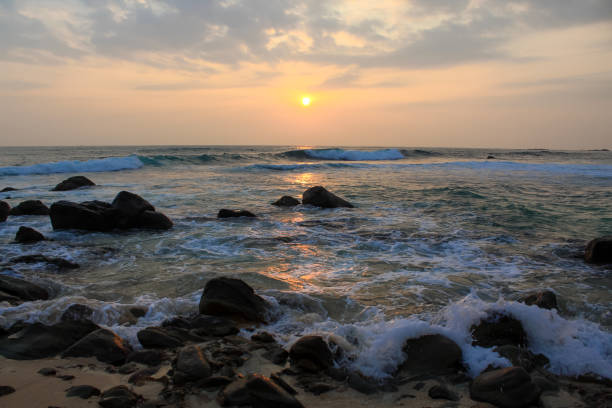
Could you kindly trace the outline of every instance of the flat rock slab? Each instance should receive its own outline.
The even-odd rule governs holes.
[[[243,406],[247,405],[256,408],[303,408],[303,405],[294,397],[278,385],[266,377],[258,374],[251,374],[246,377],[239,379],[231,383],[220,392],[217,399],[221,406]]]
[[[488,402],[502,408],[518,408],[527,407],[536,402],[539,396],[541,391],[532,381],[528,373],[522,367],[510,367],[486,372],[475,378],[470,387],[470,397],[475,400],[479,401]]]

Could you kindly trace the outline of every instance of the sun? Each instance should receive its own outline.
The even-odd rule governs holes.
[[[301,100],[302,105],[305,107],[309,106],[311,103],[311,98],[307,96],[303,96]]]

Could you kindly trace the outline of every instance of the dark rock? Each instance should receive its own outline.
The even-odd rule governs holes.
[[[12,305],[17,305],[23,302],[23,300],[17,297],[4,292],[0,290],[0,302],[7,302]],[[0,329],[0,336],[2,331]]]
[[[310,382],[307,384],[305,384],[305,389],[309,392],[315,395],[319,395],[328,392],[337,388],[337,387],[334,386],[326,382],[316,381],[314,382]]]
[[[348,385],[359,392],[369,395],[378,392],[378,388],[375,381],[371,378],[366,377],[362,373],[358,372],[351,372],[348,377]]]
[[[37,285],[24,280],[4,275],[0,275],[0,291],[24,301],[47,300],[49,297],[47,290]]]
[[[508,315],[493,314],[481,321],[478,325],[472,326],[471,330],[473,339],[472,344],[486,348],[495,346],[508,345],[506,344],[522,347],[527,347],[527,335],[524,330],[520,321]]]
[[[134,362],[150,366],[156,366],[160,365],[162,361],[166,359],[165,354],[159,350],[141,350],[137,351],[134,351],[127,356],[126,362]]]
[[[314,372],[326,369],[333,366],[333,357],[328,345],[320,336],[309,335],[300,338],[293,344],[289,352],[292,364],[299,368]]]
[[[519,300],[528,305],[535,305],[540,308],[547,309],[558,309],[557,304],[556,295],[552,291],[546,290],[529,293]]]
[[[302,199],[302,203],[305,205],[311,205],[324,208],[333,208],[344,207],[353,208],[352,204],[330,192],[323,187],[318,186],[307,189],[303,194]]]
[[[38,231],[29,227],[21,226],[16,234],[15,239],[16,242],[25,244],[29,243],[33,243],[45,240],[45,237]]]
[[[276,346],[271,347],[265,352],[261,356],[275,364],[280,365],[284,365],[289,355],[289,354],[285,349],[278,345],[274,345]]]
[[[189,321],[190,328],[195,329],[197,334],[207,336],[212,336],[219,337],[237,334],[239,330],[233,321],[223,317],[218,316],[200,315]]]
[[[488,402],[502,408],[515,408],[526,407],[536,402],[540,394],[539,388],[532,382],[530,377],[524,369],[519,367],[510,367],[487,372],[475,378],[470,387],[470,397],[475,400],[484,402]]]
[[[84,399],[88,399],[93,396],[97,396],[101,393],[99,389],[95,387],[88,385],[80,385],[71,387],[66,390],[66,397],[78,397]]]
[[[128,383],[134,384],[138,386],[142,386],[149,381],[155,381],[151,376],[155,374],[159,371],[159,367],[149,367],[137,371],[137,372],[130,376],[128,380]]]
[[[72,304],[65,310],[60,318],[61,321],[66,321],[89,320],[93,316],[94,310],[88,306],[80,304]]]
[[[300,204],[300,201],[293,197],[289,196],[284,196],[272,203],[272,205],[284,207],[291,207],[296,206]]]
[[[28,200],[23,202],[22,202],[15,207],[11,208],[9,214],[13,216],[32,215],[49,215],[49,208],[39,200]]]
[[[127,191],[122,191],[117,194],[112,203],[112,207],[118,211],[122,216],[130,218],[135,216],[145,211],[155,211],[155,208],[147,201],[138,195]]]
[[[44,367],[46,368],[42,368],[37,372],[40,374],[44,376],[55,376],[57,373],[56,369],[48,367]]]
[[[74,375],[58,375],[57,378],[62,380],[65,381],[70,381],[76,378],[75,377]]]
[[[10,205],[4,201],[0,201],[0,222],[5,222],[10,212]]]
[[[247,217],[256,217],[256,215],[246,210],[237,210],[225,209],[221,209],[218,213],[217,218],[226,218]]]
[[[76,269],[80,267],[79,264],[72,262],[62,258],[48,257],[44,255],[38,254],[34,254],[32,255],[26,255],[17,257],[10,260],[11,263],[25,263],[29,264],[34,263],[45,263],[53,265],[61,269]]]
[[[265,316],[268,305],[264,299],[254,293],[253,289],[241,280],[230,278],[221,277],[209,280],[206,285],[199,304],[199,310],[200,314],[204,314],[220,316],[237,316],[248,321],[261,322],[266,321]]]
[[[286,391],[291,395],[297,395],[298,393],[297,391],[286,382],[277,374],[273,373],[269,378]]]
[[[80,204],[67,201],[59,201],[52,204],[50,208],[50,217],[52,226],[54,230],[65,229],[74,229],[94,231],[107,231],[112,230],[115,226],[116,213],[111,208],[92,203],[87,204],[85,203]]]
[[[20,330],[5,338],[0,338],[0,354],[9,359],[24,360],[37,359],[55,356],[88,334],[100,328],[90,321],[71,321],[69,322],[61,322],[51,326],[47,326],[40,323],[27,324]]]
[[[224,387],[233,381],[230,377],[224,376],[210,376],[197,381],[194,385],[198,388],[202,388],[206,390],[211,391]]]
[[[437,334],[432,335],[425,335],[417,338],[407,339],[403,348],[406,358],[400,367],[400,372],[406,372],[410,374],[435,373],[441,373],[460,370],[462,367],[462,351],[456,343],[443,335]]]
[[[136,406],[136,405],[141,397],[128,389],[125,385],[120,385],[112,388],[102,393],[98,404],[104,408],[128,408]]]
[[[6,187],[0,190],[0,192],[4,192],[17,191],[18,189],[11,187]]]
[[[168,320],[163,321],[162,323],[162,327],[173,327],[183,329],[190,329],[192,328],[191,324],[188,320],[184,318],[179,316],[180,317],[175,317]]]
[[[0,397],[11,394],[15,392],[15,390],[13,387],[9,386],[0,386]]]
[[[495,159],[496,157],[492,155],[488,155],[487,158],[488,159]]]
[[[65,350],[61,357],[95,357],[100,361],[116,365],[120,365],[124,363],[127,356],[131,351],[129,344],[112,331],[105,329],[99,329],[84,337]]]
[[[124,364],[117,369],[117,372],[124,375],[131,374],[138,370],[139,368],[138,364],[134,362],[131,362]]]
[[[273,336],[269,333],[264,331],[265,332],[260,332],[256,333],[251,336],[251,340],[263,343],[271,343],[275,342],[275,340]]]
[[[167,230],[173,228],[173,223],[167,216],[162,213],[153,211],[145,211],[134,217],[133,221],[127,224],[133,227],[148,229]]]
[[[217,399],[220,405],[225,406],[235,405],[236,406],[243,406],[248,405],[254,408],[303,408],[303,405],[289,393],[268,378],[258,374],[251,374],[246,377],[236,380],[224,388],[218,395]]]
[[[64,180],[55,186],[51,191],[65,191],[72,190],[83,187],[93,186],[96,184],[86,177],[82,176],[74,176]]]
[[[196,345],[190,345],[181,349],[177,355],[176,363],[173,380],[175,384],[182,384],[199,380],[210,376],[212,372],[210,365],[205,357],[201,348]]]
[[[444,385],[434,385],[429,389],[428,394],[430,398],[435,399],[443,399],[453,401],[459,401],[459,396],[454,392],[450,390]]]
[[[557,391],[560,389],[558,381],[552,375],[546,376],[541,374],[532,375],[532,381],[540,390],[545,391]]]
[[[607,264],[612,263],[612,236],[605,236],[603,237],[597,238],[590,241],[587,245],[585,251],[585,261],[589,263],[602,264]]]
[[[536,367],[541,367],[548,364],[549,360],[543,354],[534,354],[527,349],[512,345],[504,345],[495,348],[494,351],[501,355],[502,357],[506,358],[511,362],[513,366],[518,366],[524,368],[527,372],[531,372]]]
[[[136,318],[140,318],[145,316],[148,310],[144,307],[133,307],[129,309],[129,312]]]
[[[142,346],[146,348],[152,348],[156,349],[173,348],[181,346],[184,344],[184,340],[178,336],[175,335],[171,332],[158,327],[148,327],[138,332],[137,337]]]

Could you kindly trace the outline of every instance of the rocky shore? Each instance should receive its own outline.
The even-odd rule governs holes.
[[[305,335],[286,345],[261,327],[275,319],[269,303],[241,279],[222,277],[208,280],[203,289],[199,304],[190,314],[172,317],[158,326],[144,328],[137,333],[138,344],[131,344],[112,331],[91,321],[93,310],[84,305],[73,304],[64,311],[59,321],[51,325],[18,321],[0,331],[0,407],[77,407],[98,405],[105,408],[134,407],[207,407],[230,406],[271,407],[345,407],[350,405],[384,407],[408,406],[427,407],[603,407],[612,405],[612,381],[593,375],[565,377],[547,371],[548,358],[530,351],[529,337],[519,320],[510,314],[489,314],[471,328],[473,345],[491,349],[512,363],[510,367],[489,367],[473,379],[468,375],[462,350],[451,338],[435,333],[406,339],[403,345],[403,359],[391,377],[383,380],[372,378],[350,368],[355,346],[350,340],[327,335]],[[24,202],[12,209],[0,201],[0,218],[27,214],[48,215],[54,229],[76,229],[84,231],[109,231],[133,228],[172,229],[173,222],[140,196],[123,190],[111,203],[93,201],[78,203],[60,200],[47,208],[41,201]],[[51,298],[48,289],[25,280],[0,274],[0,301],[13,305]],[[324,208],[353,207],[350,203],[319,186],[304,191],[302,203]],[[585,258],[587,262],[610,263],[610,237],[603,237],[588,243]],[[557,299],[552,291],[537,290],[518,300],[538,308],[557,309]],[[10,262],[45,262],[60,268],[79,268],[77,263],[33,253]],[[33,229],[25,227],[16,236],[16,244],[27,245],[47,238]],[[93,182],[76,177],[57,184],[56,191],[96,186]],[[257,217],[247,210],[221,209],[217,218]],[[273,204],[279,206],[296,206],[300,201],[285,195]]]

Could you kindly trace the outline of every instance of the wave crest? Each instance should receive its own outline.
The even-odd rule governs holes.
[[[95,159],[83,161],[78,160],[42,163],[26,166],[14,166],[0,167],[0,175],[10,176],[17,175],[47,174],[64,173],[102,172],[135,169],[143,167],[143,162],[136,156],[129,156],[125,157],[109,157],[101,159]]]

